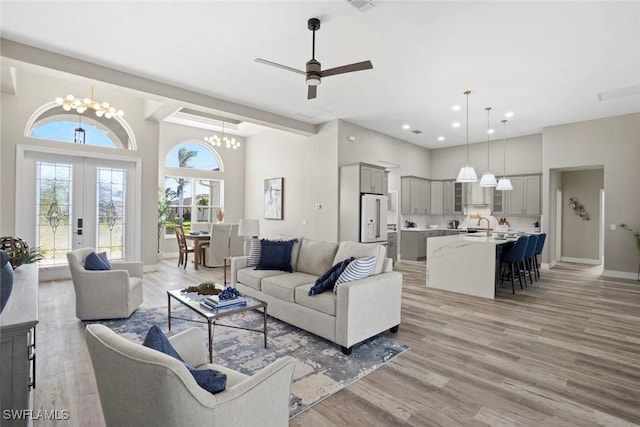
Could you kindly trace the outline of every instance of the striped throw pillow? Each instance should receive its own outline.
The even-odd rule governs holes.
[[[337,289],[340,284],[365,278],[369,276],[373,273],[376,261],[376,256],[368,256],[366,257],[358,258],[351,262],[347,266],[340,276],[337,279],[333,289],[334,293],[337,293]]]
[[[261,251],[261,244],[259,239],[253,238],[250,241],[250,249],[247,262],[247,267],[256,267],[259,263]]]

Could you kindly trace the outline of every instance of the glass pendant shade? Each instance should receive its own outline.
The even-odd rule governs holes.
[[[496,190],[503,191],[508,191],[513,190],[513,188],[511,182],[509,178],[503,177],[498,182],[496,188]]]
[[[459,173],[457,177],[456,182],[461,182],[465,183],[472,182],[476,182],[477,180],[477,176],[475,171],[473,167],[466,165],[460,169]]]
[[[495,187],[497,186],[497,182],[496,178],[494,174],[489,172],[487,172],[482,175],[479,185],[481,187]]]

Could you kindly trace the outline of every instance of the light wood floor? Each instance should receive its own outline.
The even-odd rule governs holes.
[[[390,337],[412,348],[395,360],[299,415],[291,421],[291,426],[396,426],[401,425],[555,426],[640,425],[640,284],[635,281],[600,278],[598,268],[565,263],[542,273],[542,280],[513,296],[509,286],[493,301],[426,289],[424,264],[420,262],[400,262],[395,267],[405,278],[400,332]],[[70,419],[58,425],[100,426],[104,424],[81,324],[74,316],[74,296],[71,281],[57,281],[40,284],[40,322],[37,332],[37,384],[34,409],[70,410]],[[177,269],[175,260],[165,260],[157,272],[145,274],[144,307],[166,305],[166,290],[213,279],[222,280],[222,269]],[[56,424],[51,422],[35,422],[36,426]]]

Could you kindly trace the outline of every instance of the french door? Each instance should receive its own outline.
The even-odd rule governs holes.
[[[16,229],[28,236],[30,245],[38,247],[45,258],[39,264],[52,272],[59,269],[66,271],[66,253],[70,250],[83,247],[93,247],[99,252],[106,252],[111,260],[129,260],[138,258],[139,238],[135,234],[136,214],[137,163],[133,161],[117,160],[34,151],[24,151],[19,173],[24,181],[17,189]],[[53,272],[52,277],[59,276]]]

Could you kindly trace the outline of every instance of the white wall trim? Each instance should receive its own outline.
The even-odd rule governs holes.
[[[637,273],[631,272],[618,271],[610,270],[604,270],[602,274],[602,276],[606,277],[619,278],[626,279],[637,280]]]
[[[555,261],[552,263],[541,263],[540,266],[541,269],[548,270],[552,268],[552,267],[556,265]]]
[[[573,257],[561,257],[561,261],[566,262],[578,263],[596,265],[601,265],[601,264],[600,260],[596,259],[577,258]]]

